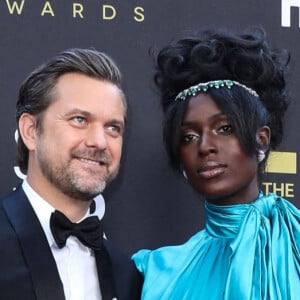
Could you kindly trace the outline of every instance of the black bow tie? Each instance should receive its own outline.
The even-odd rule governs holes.
[[[65,246],[67,238],[71,235],[75,236],[86,246],[95,250],[100,250],[102,245],[102,240],[103,232],[102,228],[101,223],[97,216],[92,216],[85,219],[79,223],[72,223],[64,214],[59,211],[55,210],[51,215],[50,222],[50,226],[54,239],[59,248],[61,248]]]

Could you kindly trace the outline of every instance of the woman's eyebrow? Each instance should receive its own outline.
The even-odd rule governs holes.
[[[227,118],[227,115],[225,113],[221,112],[220,112],[218,113],[217,113],[213,115],[212,115],[207,119],[209,120],[213,120],[221,117],[223,118]],[[197,123],[197,120],[189,120],[185,121],[182,121],[181,126],[189,126]]]

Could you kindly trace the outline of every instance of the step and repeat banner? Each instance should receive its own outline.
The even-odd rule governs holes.
[[[63,50],[74,47],[87,48],[93,47],[112,56],[120,67],[124,77],[124,87],[129,103],[129,116],[121,168],[118,179],[108,188],[104,195],[106,200],[105,230],[108,237],[130,254],[140,248],[148,247],[152,248],[164,245],[181,243],[201,228],[204,221],[203,200],[196,195],[181,176],[174,173],[169,166],[162,142],[162,115],[157,92],[152,81],[153,71],[153,59],[149,53],[166,45],[175,36],[185,31],[208,27],[221,27],[234,30],[241,30],[258,25],[265,28],[270,44],[275,47],[289,49],[292,58],[288,78],[289,89],[292,101],[286,119],[284,140],[279,150],[271,154],[267,176],[262,188],[267,192],[275,192],[289,199],[300,208],[300,174],[297,166],[300,148],[300,97],[300,0],[227,0],[162,0],[158,1],[140,0],[77,0],[0,0],[0,137],[1,141],[0,154],[0,196],[7,194],[21,181],[22,175],[18,170],[15,161],[16,153],[15,148],[15,104],[20,84],[31,70],[52,56]]]

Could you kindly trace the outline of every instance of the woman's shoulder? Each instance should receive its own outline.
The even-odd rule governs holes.
[[[144,274],[149,265],[150,266],[153,267],[154,265],[167,267],[173,265],[175,260],[177,260],[179,256],[182,260],[184,256],[189,256],[190,250],[194,248],[196,244],[199,244],[198,247],[201,248],[201,244],[205,242],[207,234],[205,230],[201,230],[194,235],[187,241],[183,244],[170,246],[165,246],[152,250],[146,249],[142,249],[135,253],[132,257],[138,269]]]

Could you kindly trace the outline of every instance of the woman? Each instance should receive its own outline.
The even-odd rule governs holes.
[[[164,247],[153,251],[141,250],[132,257],[145,278],[142,299],[148,300],[181,299],[270,300],[300,300],[300,213],[290,202],[274,194],[264,195],[260,190],[259,185],[269,151],[277,147],[282,137],[282,119],[288,105],[286,97],[284,71],[290,57],[286,52],[271,50],[265,40],[265,34],[260,28],[252,32],[239,35],[218,31],[202,31],[192,36],[175,41],[160,51],[157,58],[157,69],[155,81],[161,92],[163,108],[165,115],[164,137],[166,147],[172,166],[183,173],[193,188],[206,199],[206,222],[205,229],[197,233],[183,245]]]

